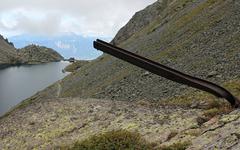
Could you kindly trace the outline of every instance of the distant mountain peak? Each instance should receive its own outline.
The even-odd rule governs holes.
[[[22,48],[33,43],[38,45],[42,45],[53,49],[60,53],[60,54],[66,58],[74,57],[83,60],[89,60],[94,59],[103,54],[99,51],[98,51],[93,48],[92,43],[95,38],[91,37],[84,37],[80,35],[78,35],[74,33],[68,32],[70,33],[62,33],[57,36],[51,36],[49,37],[45,36],[29,35],[25,34],[16,36],[15,37],[11,37],[10,40],[14,42],[15,46],[18,48]]]

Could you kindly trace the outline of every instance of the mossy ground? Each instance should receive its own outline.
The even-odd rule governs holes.
[[[45,149],[62,146],[73,146],[76,141],[89,141],[95,134],[97,136],[100,142],[104,142],[98,137],[103,137],[104,133],[108,133],[107,135],[114,139],[115,138],[127,135],[125,143],[130,142],[141,142],[142,146],[148,147],[150,143],[156,143],[154,146],[158,147],[166,141],[175,141],[177,136],[183,131],[197,125],[196,119],[200,112],[196,110],[186,110],[179,108],[166,109],[161,107],[158,108],[146,101],[144,103],[101,100],[94,100],[88,99],[82,100],[78,98],[67,98],[65,99],[50,99],[29,104],[28,106],[17,109],[8,115],[0,119],[0,135],[2,139],[0,145],[2,149],[15,149],[16,147],[35,149],[33,148]],[[144,140],[141,139],[146,139],[146,143],[144,144]],[[120,131],[118,132],[111,132],[113,131]],[[115,135],[109,133],[116,133]]]

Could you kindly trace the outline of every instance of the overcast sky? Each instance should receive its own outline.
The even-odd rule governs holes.
[[[46,35],[48,36],[71,32],[74,33],[85,36],[90,36],[113,37],[116,33],[132,16],[135,12],[140,10],[151,4],[157,0],[0,0],[0,34],[7,36],[11,36],[25,33],[35,35]]]

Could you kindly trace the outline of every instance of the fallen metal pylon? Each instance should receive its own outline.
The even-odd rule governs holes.
[[[212,94],[218,97],[226,99],[232,106],[236,108],[240,106],[239,100],[230,93],[229,91],[222,87],[214,83],[198,78],[191,76],[163,65],[159,63],[153,61],[149,59],[143,57],[136,54],[123,49],[115,46],[104,41],[97,39],[94,43],[94,48],[95,48],[113,56],[128,62],[134,65],[165,78],[178,83],[184,84],[189,86]]]

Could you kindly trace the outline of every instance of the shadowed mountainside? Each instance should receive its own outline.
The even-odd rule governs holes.
[[[17,52],[13,45],[9,43],[6,39],[2,38],[4,37],[0,35],[0,68],[3,67],[4,67],[10,64],[15,64],[16,62],[17,56]]]

